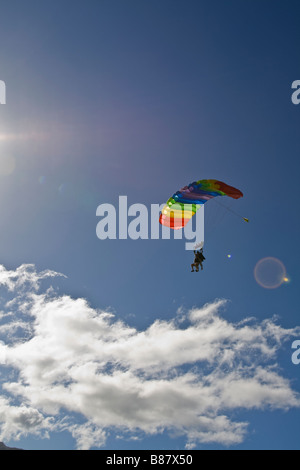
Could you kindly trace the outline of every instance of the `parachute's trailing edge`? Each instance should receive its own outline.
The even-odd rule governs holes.
[[[169,198],[160,215],[159,221],[163,225],[175,229],[179,229],[183,228],[202,205],[211,199],[217,196],[227,196],[236,199],[243,197],[243,193],[238,189],[217,180],[209,179],[211,180],[201,180],[192,183],[176,192],[171,198]],[[243,219],[248,222],[248,219],[244,218]]]

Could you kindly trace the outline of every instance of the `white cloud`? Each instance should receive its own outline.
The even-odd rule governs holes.
[[[47,431],[52,429],[52,425],[51,422],[53,421],[51,417],[46,417],[35,408],[28,405],[19,404],[15,405],[11,404],[9,400],[4,397],[0,397],[0,414],[1,436],[5,436],[6,439],[17,438],[23,435],[33,434],[42,437],[47,437]]]
[[[66,428],[72,435],[75,439],[77,443],[77,450],[84,450],[88,449],[92,447],[101,447],[105,445],[106,439],[106,433],[102,429],[91,423],[86,423],[82,425],[77,425],[77,424],[69,426],[67,424]]]
[[[0,265],[0,285],[6,286],[8,290],[13,291],[22,287],[27,287],[34,290],[38,289],[40,280],[52,277],[62,276],[65,277],[64,275],[50,270],[46,270],[42,272],[37,273],[33,264],[25,264],[18,267],[15,271],[11,270],[7,270],[3,265]]]
[[[9,302],[4,306],[0,320],[0,360],[13,374],[13,378],[2,378],[2,397],[0,401],[0,441],[30,433],[44,436],[50,431],[68,429],[77,442],[78,449],[105,445],[107,435],[111,432],[133,438],[139,433],[149,435],[165,431],[185,436],[187,448],[193,448],[200,443],[218,443],[229,446],[245,440],[248,423],[231,420],[232,411],[242,409],[286,409],[300,406],[300,399],[287,380],[280,375],[276,366],[276,355],[283,342],[300,331],[283,329],[272,320],[257,323],[253,319],[235,324],[228,322],[218,312],[227,305],[225,300],[218,300],[186,313],[187,326],[182,328],[182,311],[180,320],[163,321],[158,319],[144,331],[139,331],[118,320],[109,312],[92,309],[86,300],[57,295],[54,290],[39,291],[40,280],[56,275],[52,270],[37,273],[33,265],[24,265],[13,271],[8,271],[2,266],[0,270],[0,283],[16,296],[17,301]],[[79,424],[74,417],[78,414],[82,417]]]

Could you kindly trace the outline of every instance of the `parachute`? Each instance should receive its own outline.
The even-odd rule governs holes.
[[[185,227],[192,217],[201,206],[211,199],[217,196],[227,196],[236,199],[243,197],[243,193],[238,189],[228,185],[226,183],[212,179],[207,180],[201,180],[192,183],[176,192],[171,198],[169,198],[160,215],[159,222],[163,225],[176,230]],[[250,220],[242,218],[247,222]]]

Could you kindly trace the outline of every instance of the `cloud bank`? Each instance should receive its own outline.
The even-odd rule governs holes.
[[[250,319],[234,324],[225,320],[220,313],[226,305],[226,300],[219,300],[174,316],[170,321],[157,320],[142,332],[118,320],[111,312],[92,309],[85,299],[59,295],[52,287],[42,289],[41,284],[60,274],[49,271],[38,273],[33,265],[22,265],[13,272],[0,267],[0,281],[3,303],[0,313],[0,440],[7,441],[28,435],[46,438],[52,433],[67,430],[74,436],[78,450],[105,446],[109,435],[134,438],[152,435],[166,431],[174,435],[183,435],[187,448],[193,448],[202,443],[215,443],[227,446],[239,444],[245,439],[249,423],[237,420],[237,412],[241,410],[289,409],[300,406],[300,397],[291,387],[289,381],[282,377],[276,362],[277,354],[284,341],[299,334],[299,329],[284,329],[271,319],[260,322]]]

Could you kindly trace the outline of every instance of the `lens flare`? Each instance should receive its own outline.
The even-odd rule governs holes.
[[[260,260],[256,265],[254,269],[254,276],[257,283],[262,287],[268,289],[275,289],[279,287],[284,283],[288,282],[288,279],[285,266],[279,259],[272,257],[267,257]]]

